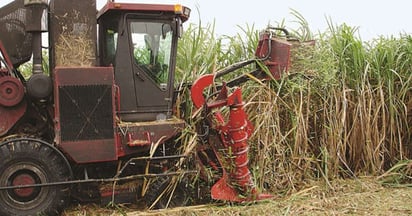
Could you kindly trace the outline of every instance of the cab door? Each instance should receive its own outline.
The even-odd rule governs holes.
[[[122,121],[149,121],[169,118],[172,113],[173,80],[174,76],[175,58],[177,50],[177,35],[174,31],[173,25],[174,21],[167,19],[152,20],[133,18],[121,19],[118,33],[116,33],[117,43],[115,50],[115,74],[116,84],[120,90],[120,109],[118,113]]]
[[[172,73],[171,66],[171,59],[173,36],[170,24],[161,22],[151,22],[143,20],[130,20],[129,24],[132,56],[132,67],[134,78],[136,101],[138,108],[145,112],[160,112],[169,111],[171,100],[171,92],[172,88],[168,88],[173,84],[169,78]]]

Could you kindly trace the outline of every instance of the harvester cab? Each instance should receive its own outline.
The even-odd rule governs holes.
[[[199,109],[204,108],[204,119],[198,132],[201,136],[201,143],[195,152],[198,157],[189,157],[188,152],[183,151],[177,138],[186,125],[186,121],[174,117],[174,74],[176,63],[178,37],[182,35],[182,24],[190,17],[190,9],[181,5],[143,4],[121,3],[110,1],[96,14],[96,0],[72,0],[16,0],[0,9],[0,129],[0,215],[52,215],[61,212],[72,197],[81,201],[106,202],[127,202],[142,201],[150,205],[155,201],[159,203],[156,207],[165,207],[172,203],[178,205],[187,203],[188,198],[186,181],[177,181],[191,173],[202,173],[213,168],[218,174],[211,189],[212,198],[221,200],[244,201],[268,198],[272,196],[260,193],[254,185],[248,166],[248,139],[253,129],[243,109],[240,88],[229,94],[226,87],[239,85],[251,76],[266,80],[269,76],[278,79],[288,66],[290,45],[287,41],[277,39],[273,33],[274,29],[268,29],[262,35],[256,54],[256,59],[244,61],[200,78],[193,83],[191,91],[194,106]],[[216,97],[205,99],[203,90],[214,83],[215,79],[257,61],[263,62],[270,70],[259,67],[248,75],[241,76],[222,85]],[[32,59],[32,74],[24,74],[17,68]],[[222,113],[210,111],[223,106],[230,108],[230,115],[226,123]],[[48,59],[44,57],[42,46],[47,31]],[[209,134],[202,131],[206,127],[210,128]],[[163,194],[170,195],[163,199],[159,199]],[[176,183],[177,187],[168,187],[172,183]],[[186,167],[199,169],[187,171]],[[222,165],[230,164],[231,168]]]
[[[172,114],[172,101],[174,89],[174,69],[176,61],[177,43],[178,38],[182,32],[181,24],[188,19],[190,13],[189,9],[180,5],[171,5],[167,6],[136,4],[122,4],[121,8],[116,6],[121,4],[111,2],[107,4],[98,15],[99,29],[99,34],[101,41],[99,48],[101,50],[100,61],[102,66],[108,66],[112,65],[115,69],[115,79],[121,92],[128,92],[120,97],[120,109],[118,112],[120,118],[125,121],[139,121],[158,120],[170,118]],[[153,11],[150,13],[131,13],[138,10],[143,11]],[[149,92],[143,95],[142,92]]]

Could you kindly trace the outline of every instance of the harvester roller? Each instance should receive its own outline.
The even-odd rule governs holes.
[[[207,101],[202,94],[205,88],[213,84],[214,80],[214,75],[210,74],[201,77],[194,82],[191,91],[191,97],[195,107],[199,109],[203,107],[209,112],[213,109],[225,106],[230,107],[228,123],[225,123],[221,113],[216,111],[211,115],[206,114],[205,118],[215,118],[209,122],[217,122],[215,128],[220,134],[220,140],[224,149],[216,149],[218,145],[210,143],[215,152],[224,152],[224,154],[217,154],[217,158],[221,164],[229,165],[226,167],[222,167],[223,172],[221,178],[212,186],[211,195],[213,199],[237,202],[251,201],[271,198],[272,195],[259,193],[253,181],[252,176],[248,167],[249,162],[248,155],[249,148],[248,143],[249,138],[253,130],[253,126],[248,119],[247,115],[244,110],[244,104],[242,100],[242,93],[240,88],[236,88],[229,96],[227,88],[224,84],[215,100],[211,101]]]

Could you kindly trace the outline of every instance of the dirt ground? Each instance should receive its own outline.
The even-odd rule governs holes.
[[[83,215],[125,215],[129,216],[152,215],[162,215],[166,216],[183,215],[197,215],[202,216],[225,215],[386,215],[412,215],[412,187],[409,187],[400,185],[396,187],[385,187],[372,177],[364,177],[364,178],[345,180],[336,180],[332,182],[312,182],[302,189],[283,197],[276,197],[271,200],[245,204],[214,204],[176,208],[172,209],[147,211],[137,211],[132,209],[120,207],[113,209],[101,208],[94,206],[78,206],[66,211],[63,215],[70,216],[74,215],[78,216]]]

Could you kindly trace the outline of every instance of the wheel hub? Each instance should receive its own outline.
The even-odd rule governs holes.
[[[46,182],[46,178],[38,167],[34,166],[31,164],[17,164],[5,170],[5,178],[0,181],[5,181],[7,185],[12,186],[20,186],[38,184]],[[9,199],[13,200],[12,202],[20,203],[35,202],[39,201],[43,199],[40,195],[42,190],[47,190],[47,188],[37,187],[27,187],[23,188],[10,189],[7,192]]]
[[[18,175],[14,178],[12,182],[12,186],[16,186],[31,185],[36,183],[35,179],[31,175],[23,173],[23,174]],[[14,189],[14,192],[17,196],[22,197],[28,197],[33,194],[34,190],[34,188],[21,188],[19,189]]]
[[[2,106],[11,107],[16,105],[20,103],[24,97],[24,87],[22,83],[18,79],[13,77],[6,76],[0,78],[0,103]]]

